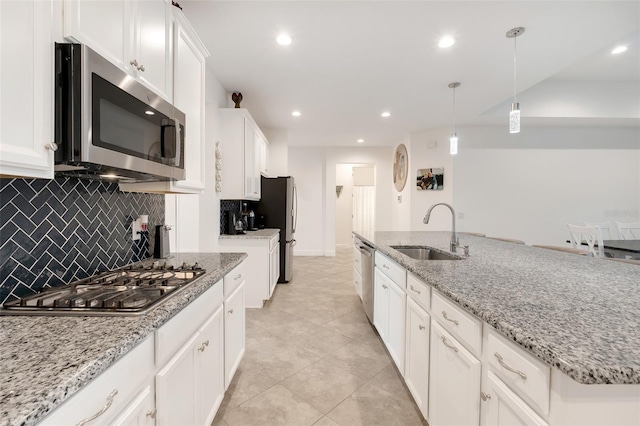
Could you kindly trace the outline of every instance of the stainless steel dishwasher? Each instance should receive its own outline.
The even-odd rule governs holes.
[[[364,310],[369,320],[373,325],[374,303],[373,281],[374,277],[374,257],[375,249],[364,242],[359,242],[357,247],[361,255],[361,267],[362,289],[362,299]]]

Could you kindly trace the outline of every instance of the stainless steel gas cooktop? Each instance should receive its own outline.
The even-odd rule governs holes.
[[[150,266],[129,266],[76,281],[64,286],[43,289],[38,293],[21,299],[5,302],[0,314],[10,315],[141,315],[158,305],[207,272],[196,263],[192,265],[183,263],[181,267],[169,266],[155,262]]]

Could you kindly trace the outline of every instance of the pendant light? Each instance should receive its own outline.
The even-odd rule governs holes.
[[[514,42],[514,97],[509,117],[509,133],[520,133],[520,111],[519,104],[516,99],[516,78],[517,74],[516,51],[516,38],[524,33],[525,29],[524,27],[517,27],[510,30],[506,33],[506,38],[513,38]]]
[[[453,89],[453,130],[451,134],[450,141],[450,154],[455,156],[458,152],[458,139],[456,131],[455,120],[455,89],[460,86],[460,82],[453,82],[448,85],[449,88]]]

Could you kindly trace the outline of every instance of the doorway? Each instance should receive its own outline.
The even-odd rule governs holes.
[[[356,232],[362,235],[370,235],[375,228],[375,166],[370,164],[336,164],[336,214],[335,239],[337,248],[342,247],[350,247],[352,243],[352,232]]]

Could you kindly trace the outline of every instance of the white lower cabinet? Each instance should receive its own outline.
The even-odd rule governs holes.
[[[404,375],[405,331],[406,293],[402,289],[376,267],[374,281],[374,323],[391,356],[400,372]]]
[[[245,353],[245,319],[244,292],[245,284],[243,281],[237,289],[228,297],[224,300],[224,344],[225,352],[224,356],[225,372],[225,378],[224,385],[226,391]]]
[[[405,367],[404,374],[405,382],[423,416],[428,419],[428,395],[429,373],[429,353],[430,315],[415,302],[412,298],[407,298],[406,327],[406,336]]]
[[[429,383],[429,422],[430,426],[451,425],[460,425],[471,426],[479,424],[481,366],[481,362],[434,320],[431,322],[431,340],[430,355],[431,361]]]
[[[247,238],[225,238],[222,236],[219,240],[218,252],[243,252],[248,254],[248,258],[244,261],[245,269],[245,307],[250,308],[262,308],[265,301],[269,300],[273,294],[279,277],[280,266],[279,233],[269,239],[245,237]]]
[[[481,394],[482,404],[482,418],[481,425],[486,426],[547,426],[547,423],[541,418],[523,401],[502,382],[496,375],[489,371],[485,382],[483,394]]]
[[[155,417],[156,419],[155,399],[154,384],[150,381],[129,405],[119,417],[113,421],[113,426],[151,426],[156,424]]]

